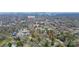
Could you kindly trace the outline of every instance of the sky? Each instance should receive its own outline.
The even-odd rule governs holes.
[[[0,15],[18,15],[21,16],[19,15],[31,16],[79,16],[79,12],[0,12]]]

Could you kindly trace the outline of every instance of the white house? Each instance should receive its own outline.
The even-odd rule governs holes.
[[[17,33],[17,37],[22,37],[26,36],[30,34],[29,30],[25,29],[23,29],[19,30],[19,32]]]

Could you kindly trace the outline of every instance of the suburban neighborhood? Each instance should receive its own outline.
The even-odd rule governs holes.
[[[72,14],[69,15],[68,13],[68,15],[64,13],[65,14],[59,13],[57,14],[56,12],[56,14],[54,13],[21,13],[23,14],[19,13],[14,14],[12,13],[9,14],[5,13],[7,14],[3,13],[5,14],[0,14],[0,47],[78,47],[79,45],[79,15],[77,15],[75,16],[74,12],[72,16]],[[54,14],[55,14],[56,15],[52,15]]]

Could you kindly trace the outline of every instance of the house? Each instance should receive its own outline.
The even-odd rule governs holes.
[[[21,29],[21,31],[20,29],[16,36],[18,37],[22,37],[26,36],[30,34],[29,30],[25,29]]]

